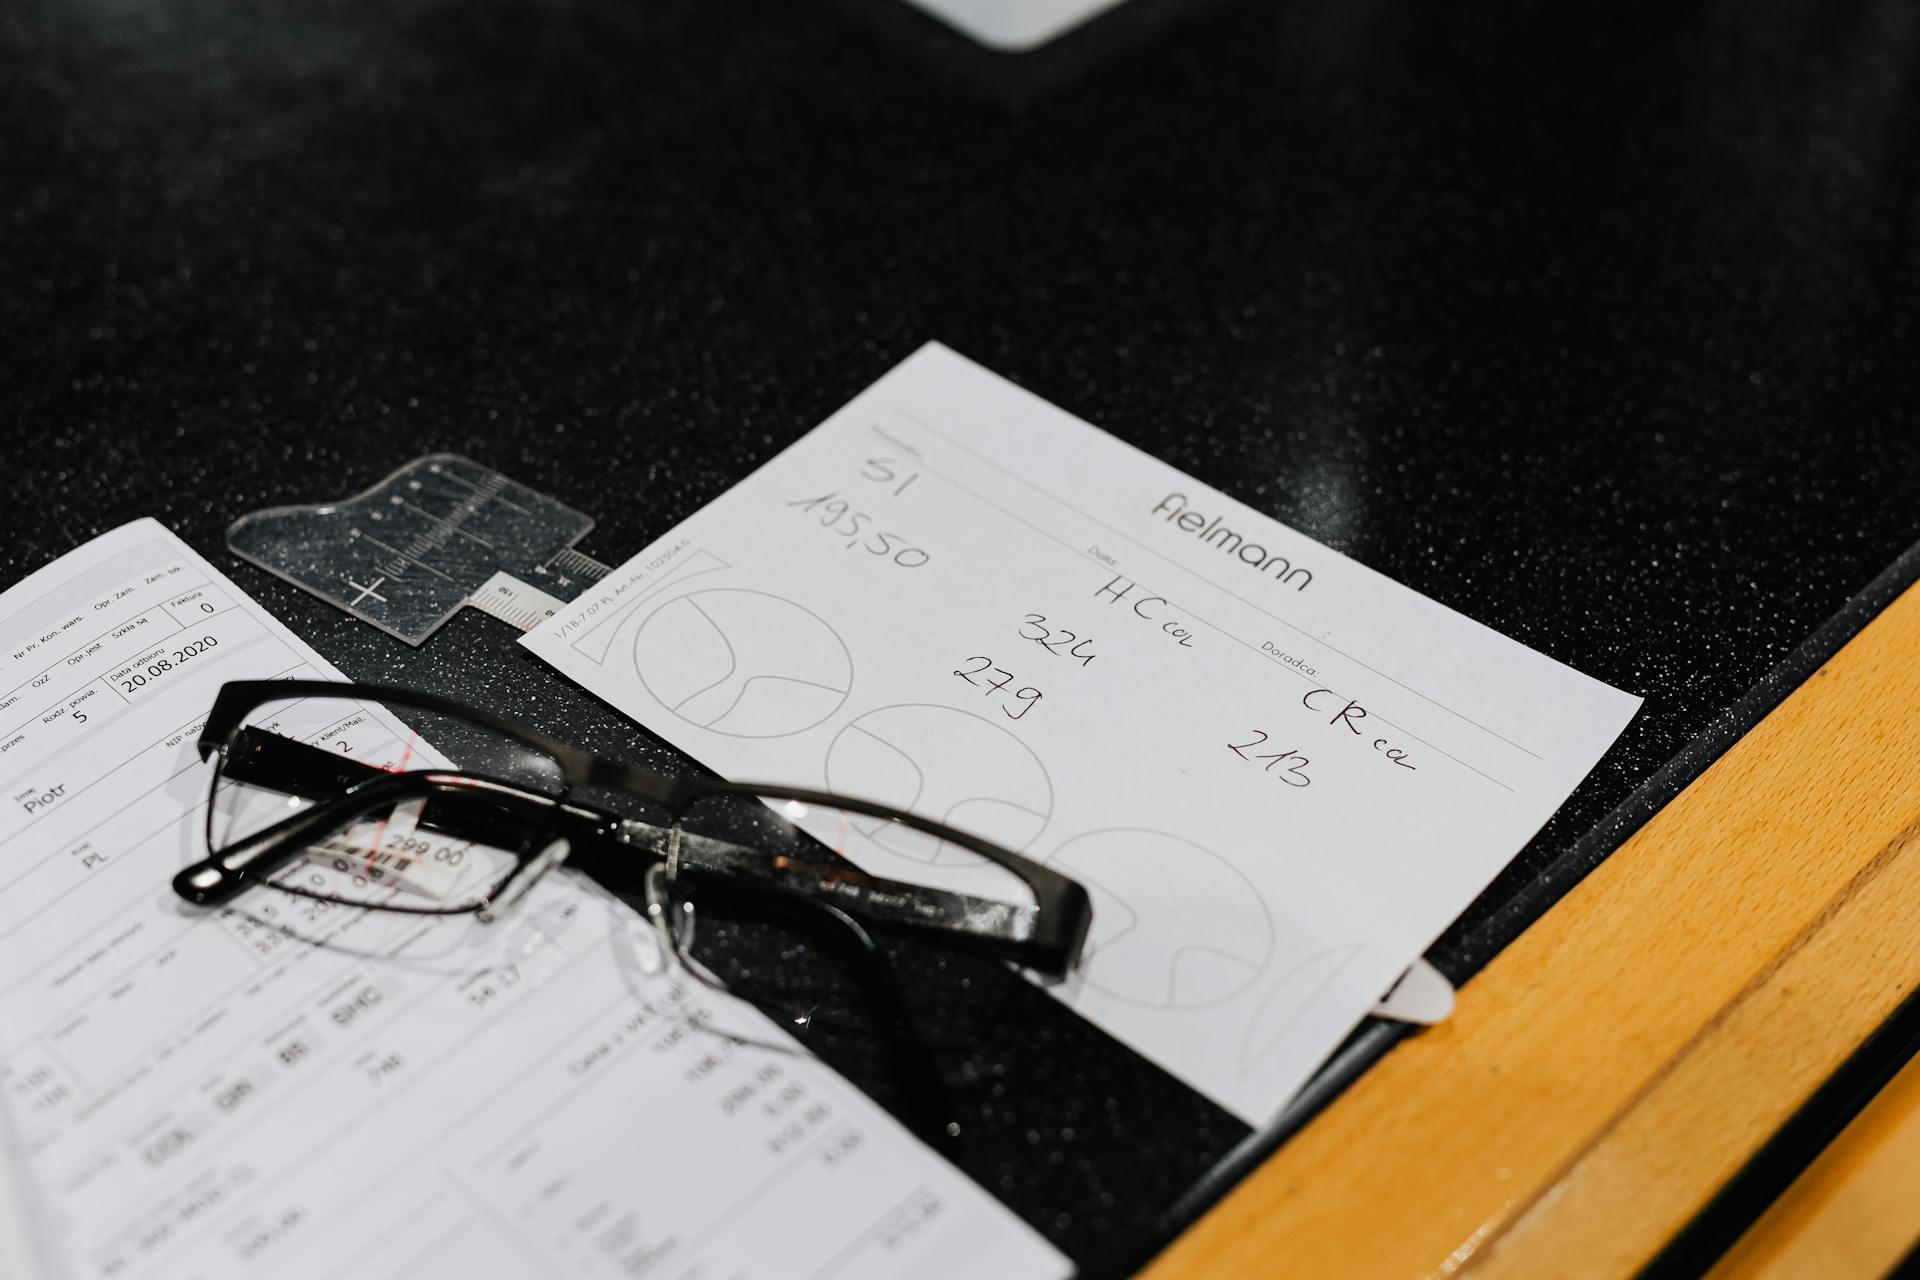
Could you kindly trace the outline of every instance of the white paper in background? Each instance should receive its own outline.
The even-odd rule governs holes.
[[[663,963],[638,915],[565,873],[549,876],[499,924],[370,913],[255,890],[222,911],[188,908],[168,888],[173,872],[201,856],[206,771],[193,746],[217,688],[233,678],[338,677],[327,663],[160,525],[142,520],[94,540],[0,596],[0,1089],[75,1276],[431,1280],[629,1275],[1059,1277],[1071,1269],[1061,1255],[814,1058],[733,1044],[690,1026],[687,1013],[713,998]],[[440,762],[405,726],[376,710],[350,743],[360,760]],[[781,1033],[736,1004],[715,1012],[763,1042]],[[286,726],[319,713],[304,703],[281,717]]]
[[[1083,972],[1059,993],[1073,1008],[1253,1124],[1268,1117],[1568,795],[1634,714],[1639,701],[1538,654],[1236,502],[933,344],[529,634],[522,643],[574,679],[728,777],[830,788],[887,801],[989,836],[1074,874],[1092,890],[1097,910]],[[844,852],[873,872],[991,893],[979,869],[852,833]]]
[[[936,15],[984,44],[1006,50],[1024,50],[1036,47],[1097,14],[1115,6],[1121,0],[909,0],[914,4]]]

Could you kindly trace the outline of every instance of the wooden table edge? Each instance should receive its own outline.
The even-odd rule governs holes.
[[[1920,771],[1911,768],[1920,715],[1920,587],[1906,591],[1462,990],[1454,1018],[1399,1045],[1160,1256],[1145,1273],[1154,1280],[1230,1276],[1633,1275],[1920,981]]]

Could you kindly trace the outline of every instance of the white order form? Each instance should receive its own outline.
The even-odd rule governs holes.
[[[1057,993],[1082,1014],[1252,1124],[1270,1117],[1391,984],[1553,812],[1627,724],[1640,702],[1501,635],[1254,511],[933,343],[909,358],[817,428],[530,632],[522,643],[569,676],[730,778],[815,786],[887,802],[989,837],[1062,869],[1089,886],[1096,912],[1082,971]],[[813,832],[874,873],[992,894],[1000,881],[961,850],[834,828]]]
[[[710,993],[663,963],[638,915],[566,874],[549,876],[499,924],[368,912],[256,890],[222,910],[191,909],[172,895],[170,876],[201,856],[205,774],[194,741],[217,688],[226,680],[338,675],[326,662],[160,525],[142,520],[96,539],[0,595],[0,1088],[74,1276],[362,1278],[820,1276],[1056,1277],[1071,1270],[1063,1256],[814,1058],[736,1043],[696,1026]],[[737,1006],[716,1014],[765,1041],[780,1033]]]

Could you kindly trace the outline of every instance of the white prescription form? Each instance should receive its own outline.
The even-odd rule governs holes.
[[[192,909],[170,891],[173,873],[202,856],[207,771],[194,745],[217,688],[229,679],[337,678],[335,669],[163,527],[149,519],[102,535],[0,595],[0,1090],[72,1276],[324,1280],[559,1280],[640,1276],[1061,1277],[1071,1270],[1064,1257],[815,1058],[727,1040],[694,1024],[713,994],[664,962],[640,916],[570,874],[549,875],[499,923],[368,912],[256,890],[221,909]],[[783,1034],[737,1004],[714,1015],[765,1045]],[[439,759],[381,713],[420,765]]]
[[[1055,991],[1070,1007],[1253,1125],[1268,1119],[1390,986],[1559,806],[1629,722],[1640,701],[1526,647],[1209,488],[934,343],[924,347],[815,429],[529,633],[521,642],[579,683],[729,778],[825,788],[890,803],[995,839],[1072,874],[1091,890],[1096,913],[1082,970]],[[815,832],[872,873],[990,894],[1000,881],[951,847],[884,843],[837,828]]]

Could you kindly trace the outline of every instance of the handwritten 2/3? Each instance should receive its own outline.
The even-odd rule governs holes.
[[[851,550],[857,547],[872,555],[904,568],[918,568],[928,563],[932,556],[924,549],[908,544],[906,535],[880,530],[875,515],[855,508],[850,500],[842,497],[834,490],[815,497],[805,497],[787,502],[786,506],[814,515],[819,527],[845,539],[844,549]],[[918,471],[902,474],[891,458],[868,458],[859,471],[860,479],[886,486],[886,497],[899,498],[918,478]]]
[[[1272,774],[1277,767],[1281,771],[1274,775],[1284,784],[1297,788],[1311,786],[1312,779],[1305,771],[1311,760],[1290,747],[1274,751],[1249,754],[1250,749],[1265,746],[1270,736],[1265,730],[1254,729],[1255,738],[1243,743],[1227,743],[1228,749],[1243,760],[1266,761],[1263,771]]]
[[[1249,752],[1268,744],[1270,735],[1266,730],[1255,728],[1249,731],[1256,736],[1247,742],[1226,744],[1229,750],[1244,760],[1265,762],[1264,771],[1271,773],[1277,768],[1283,770],[1276,776],[1289,785],[1301,788],[1310,785],[1312,780],[1304,770],[1311,761],[1291,747],[1278,751]],[[1328,688],[1317,687],[1301,697],[1301,705],[1311,711],[1326,711],[1332,706],[1345,701],[1326,723],[1330,726],[1344,726],[1352,736],[1364,739],[1366,735],[1357,722],[1368,717],[1369,712],[1355,700],[1347,699]],[[1394,766],[1411,771],[1418,769],[1406,750],[1393,746],[1388,738],[1376,737],[1371,742],[1373,751]],[[1322,695],[1327,695],[1327,699],[1315,702]]]

